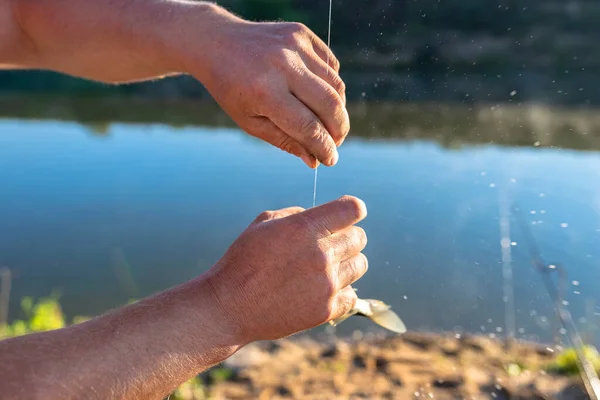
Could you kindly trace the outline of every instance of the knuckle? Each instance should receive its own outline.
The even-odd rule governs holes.
[[[288,30],[291,34],[300,34],[304,35],[305,34],[309,31],[308,27],[304,24],[300,22],[290,22],[287,24]]]
[[[317,316],[316,316],[318,324],[322,324],[327,322],[333,318],[335,310],[335,301],[330,299],[322,305],[322,306],[318,308]]]
[[[327,110],[332,114],[337,115],[341,114],[341,111],[344,107],[341,99],[338,94],[332,91],[328,91],[323,98],[323,107]]]
[[[255,219],[255,221],[265,221],[269,220],[273,218],[274,214],[272,211],[262,211]]]
[[[339,71],[340,65],[340,63],[338,59],[332,54],[330,57],[330,61],[331,65],[334,70]]]
[[[279,148],[291,154],[297,154],[296,150],[295,141],[291,138],[288,136],[286,136],[281,139],[277,145]]]
[[[299,124],[299,129],[301,134],[307,138],[311,140],[320,140],[321,136],[320,122],[316,118],[312,116],[307,116],[309,117],[304,117],[300,119]]]
[[[366,232],[363,228],[355,226],[353,230],[353,241],[363,247],[366,246],[367,242],[367,236]]]
[[[363,272],[363,274],[367,272],[369,264],[368,259],[365,254],[361,253],[360,252],[359,258],[360,256],[360,263],[361,269]]]
[[[314,265],[320,270],[325,270],[331,266],[335,259],[335,250],[330,247],[324,248],[324,245],[318,245],[314,257]]]
[[[340,94],[345,92],[346,90],[346,85],[339,75],[335,75],[335,76],[333,79],[332,85],[336,90]]]

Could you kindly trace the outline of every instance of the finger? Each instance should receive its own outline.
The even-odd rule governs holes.
[[[347,286],[339,292],[336,296],[334,300],[334,308],[331,319],[335,319],[343,316],[353,309],[356,303],[357,297],[356,293],[351,286]]]
[[[254,222],[258,223],[276,219],[284,218],[288,216],[293,215],[305,211],[305,209],[301,207],[293,206],[295,207],[290,207],[277,210],[268,210],[263,212],[256,217]]]
[[[310,51],[300,55],[301,56],[305,64],[313,73],[333,87],[342,99],[344,105],[346,105],[346,87],[344,82],[336,71],[332,67],[327,65],[321,58],[315,56]]]
[[[289,78],[290,91],[303,103],[315,113],[323,124],[334,141],[336,145],[344,140],[348,133],[350,128],[349,117],[342,98],[332,86],[308,69],[302,74],[291,74]]]
[[[296,218],[301,218],[306,220],[315,227],[315,228],[322,236],[328,236],[345,229],[357,223],[365,218],[367,214],[367,209],[365,203],[361,200],[352,196],[344,196],[339,199],[307,210],[294,216]]]
[[[339,264],[338,275],[338,287],[341,289],[352,284],[362,277],[366,273],[368,269],[368,261],[366,257],[363,253],[359,253],[359,254],[351,258],[344,261]]]
[[[267,115],[275,125],[293,139],[300,143],[308,153],[312,155],[320,162],[328,166],[332,166],[337,163],[339,156],[334,140],[316,115],[304,104],[297,98],[290,94],[280,101],[277,108],[278,112],[274,114]]]
[[[362,251],[366,247],[367,241],[367,236],[365,232],[362,228],[355,226],[350,226],[344,230],[336,233],[326,238],[327,244],[327,248],[332,249],[334,255],[332,261],[335,263],[339,263],[354,257]]]
[[[316,54],[325,62],[329,61],[328,64],[330,66],[338,73],[340,68],[340,63],[339,61],[328,45],[315,34],[311,31],[310,37],[312,46]]]
[[[266,117],[254,117],[253,121],[248,125],[250,125],[247,129],[250,134],[268,142],[281,149],[302,159],[305,164],[312,168],[316,168],[318,164],[317,160],[298,142],[284,132]]]

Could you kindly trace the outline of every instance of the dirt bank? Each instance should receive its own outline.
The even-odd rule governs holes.
[[[227,373],[219,380],[207,375],[202,379],[212,399],[431,399],[586,399],[577,378],[556,375],[546,370],[556,355],[551,348],[539,344],[516,342],[507,350],[502,341],[485,337],[443,335],[419,333],[408,333],[398,337],[375,337],[358,340],[331,340],[319,341],[301,337],[272,342],[254,344],[242,350],[221,366]]]

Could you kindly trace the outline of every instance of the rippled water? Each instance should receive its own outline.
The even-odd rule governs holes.
[[[18,298],[24,295],[43,296],[58,288],[67,314],[97,314],[127,301],[179,283],[207,270],[260,211],[296,205],[308,207],[312,204],[313,173],[298,160],[234,129],[199,126],[179,128],[158,124],[106,124],[102,135],[92,135],[88,127],[71,121],[0,119],[0,265],[9,265],[15,274],[11,318],[18,316]],[[566,299],[581,328],[592,335],[600,303],[596,283],[600,278],[600,158],[597,152],[535,147],[501,147],[484,143],[452,149],[429,140],[392,140],[385,137],[374,139],[355,135],[340,148],[340,162],[335,168],[319,168],[318,204],[348,193],[364,199],[370,212],[362,225],[370,236],[366,253],[370,261],[369,273],[356,285],[361,297],[376,297],[390,303],[412,330],[464,330],[502,335],[505,329],[499,219],[499,197],[503,193],[522,206],[546,260],[566,265],[569,283]],[[539,276],[532,269],[522,233],[512,224],[510,241],[514,266],[514,285],[518,336],[550,340],[554,321],[552,307]],[[353,318],[338,327],[339,334],[350,334],[354,329],[374,330],[367,320]],[[452,142],[453,132],[449,126],[445,142]],[[480,134],[490,136],[482,123]],[[455,133],[463,139],[464,130]]]

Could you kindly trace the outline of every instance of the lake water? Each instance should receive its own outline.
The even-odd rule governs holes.
[[[107,125],[103,135],[92,134],[88,126],[68,121],[12,119],[0,119],[0,265],[10,266],[14,275],[11,310],[12,319],[19,315],[18,299],[23,295],[44,296],[58,288],[67,315],[93,315],[192,278],[210,268],[242,230],[262,211],[296,205],[308,207],[312,204],[313,173],[298,160],[234,129],[198,126],[179,128],[154,123],[134,124],[115,123]],[[498,200],[503,193],[520,204],[547,261],[563,263],[569,274],[566,301],[583,331],[592,334],[600,303],[597,283],[600,279],[600,154],[596,152],[527,147],[520,148],[490,144],[449,149],[429,140],[364,139],[354,134],[340,149],[340,162],[335,168],[319,168],[317,203],[323,203],[348,193],[365,200],[370,214],[362,224],[368,234],[369,273],[355,285],[361,297],[378,298],[392,305],[412,330],[462,330],[502,335],[505,328]],[[524,237],[512,221],[511,235],[518,336],[544,340],[552,339],[553,308],[539,275],[532,269]],[[343,336],[357,330],[375,330],[370,322],[356,317],[340,325],[337,332]],[[452,128],[445,139],[452,140]]]

